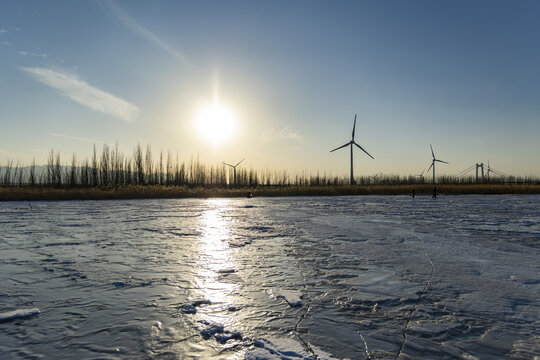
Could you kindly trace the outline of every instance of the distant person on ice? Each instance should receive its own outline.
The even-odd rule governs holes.
[[[415,189],[413,189],[412,192],[412,198],[415,198]]]
[[[436,187],[435,186],[432,197],[434,199],[436,199],[437,195]]]

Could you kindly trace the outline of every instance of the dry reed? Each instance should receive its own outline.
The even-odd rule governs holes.
[[[246,197],[249,192],[255,197],[304,196],[334,196],[357,195],[411,195],[414,188],[416,195],[431,195],[433,191],[433,185],[424,184],[420,185],[365,185],[343,186],[262,186],[250,188],[198,187],[156,185],[148,186],[133,185],[114,187],[71,188],[33,187],[0,187],[0,201],[75,200],[133,199],[158,198],[223,198]],[[540,194],[540,185],[498,184],[466,184],[442,184],[437,186],[437,195],[498,194]]]

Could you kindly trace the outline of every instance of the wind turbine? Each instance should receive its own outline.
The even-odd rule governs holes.
[[[415,176],[421,178],[422,180],[422,184],[424,181],[424,177],[423,175],[426,170],[425,168],[421,173],[421,174]]]
[[[503,176],[507,176],[507,175],[495,169],[490,167],[489,160],[488,163],[488,167],[487,172],[488,182],[489,180],[489,176],[490,172],[496,174],[494,175]]]
[[[244,158],[235,165],[233,165],[223,162],[223,164],[233,168],[233,183],[236,187],[236,168],[239,164],[245,160],[245,158]]]
[[[438,162],[449,164],[448,162],[442,160],[436,159],[433,150],[431,143],[430,146],[432,154],[432,163],[428,169],[427,170],[428,173],[430,169],[433,168],[433,184],[436,184],[435,179],[435,163]]]
[[[489,183],[490,172],[496,173],[495,172],[490,166],[490,164],[488,160],[487,175],[487,179]]]
[[[370,157],[374,159],[371,155],[358,144],[356,143],[354,139],[355,135],[355,128],[357,115],[355,113],[354,123],[352,133],[352,137],[351,141],[341,146],[330,151],[331,152],[338,150],[347,146],[350,146],[350,162],[351,166],[350,173],[350,184],[353,185],[354,183],[353,160],[353,145],[357,146],[357,147],[363,151]]]

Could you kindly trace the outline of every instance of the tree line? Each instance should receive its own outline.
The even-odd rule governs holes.
[[[90,159],[78,160],[74,153],[69,163],[62,162],[60,153],[50,149],[46,166],[36,166],[34,159],[28,167],[9,160],[4,166],[0,166],[0,184],[5,187],[14,186],[73,188],[110,187],[137,185],[141,186],[154,185],[172,186],[241,187],[276,186],[329,186],[350,185],[347,176],[339,177],[320,173],[310,174],[305,172],[292,174],[283,170],[256,170],[252,168],[237,168],[236,183],[233,183],[232,171],[225,165],[206,165],[200,162],[198,157],[187,162],[180,160],[178,154],[174,155],[168,150],[165,155],[161,149],[158,156],[154,156],[151,146],[147,145],[145,149],[139,144],[135,147],[132,156],[127,156],[120,152],[117,145],[114,147],[104,144],[99,154],[95,144]],[[359,176],[355,178],[357,185],[394,185],[431,183],[431,178],[412,175],[380,175],[374,176]],[[539,177],[513,176],[492,176],[481,183],[505,184],[509,183],[534,184],[540,183]],[[477,183],[476,177],[449,176],[437,176],[438,184],[472,184]]]

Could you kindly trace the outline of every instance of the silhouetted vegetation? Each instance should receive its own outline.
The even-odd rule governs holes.
[[[410,194],[414,187],[417,194],[432,193],[431,177],[392,175],[362,176],[356,177],[356,185],[350,186],[348,177],[300,173],[290,174],[286,171],[270,170],[260,170],[239,167],[236,171],[236,185],[233,185],[233,171],[224,165],[209,166],[200,162],[198,157],[185,163],[168,151],[166,157],[161,150],[156,161],[149,144],[144,151],[140,145],[136,145],[132,156],[126,156],[119,151],[117,145],[113,148],[104,144],[99,155],[95,145],[90,159],[78,160],[74,153],[69,164],[63,164],[59,152],[50,150],[46,166],[36,166],[35,161],[29,166],[24,167],[9,160],[0,169],[0,200],[33,199],[80,199],[168,197],[224,197],[245,196],[248,189],[256,196],[331,195],[390,194]],[[449,176],[439,176],[436,181],[439,194],[499,193],[540,193],[539,177],[490,176],[479,183],[477,177]]]

